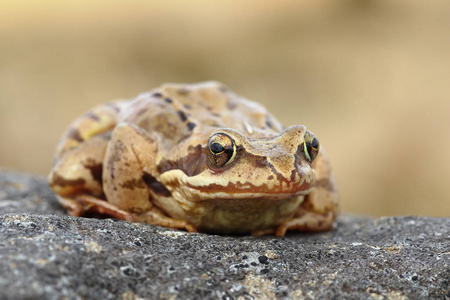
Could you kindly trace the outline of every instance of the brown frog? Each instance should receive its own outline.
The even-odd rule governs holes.
[[[168,84],[127,101],[117,101],[98,106],[72,123],[61,139],[49,178],[50,186],[56,193],[61,204],[74,216],[97,213],[124,220],[141,222],[186,230],[225,234],[273,234],[283,237],[287,230],[322,231],[332,229],[338,211],[338,195],[334,178],[327,158],[313,133],[298,125],[285,128],[260,104],[250,101],[228,90],[223,84],[214,81],[195,84]]]

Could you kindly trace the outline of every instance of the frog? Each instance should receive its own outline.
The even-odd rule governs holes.
[[[134,222],[140,222],[193,232],[232,235],[272,235],[283,237],[289,231],[321,232],[334,229],[339,208],[339,197],[336,182],[328,158],[315,135],[303,125],[293,125],[286,128],[262,105],[237,94],[220,82],[209,81],[189,84],[168,83],[128,100],[117,100],[98,105],[73,121],[63,135],[57,147],[48,181],[59,202],[71,216],[99,216]]]

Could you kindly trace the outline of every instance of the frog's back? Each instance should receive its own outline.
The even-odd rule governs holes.
[[[279,134],[283,130],[283,126],[260,104],[246,99],[232,92],[221,83],[212,81],[194,84],[165,84],[159,88],[140,95],[130,101],[129,105],[122,114],[123,121],[135,124],[151,133],[158,135],[166,141],[171,141],[175,144],[193,135],[208,137],[210,133],[218,128],[232,128],[249,137],[266,137]]]

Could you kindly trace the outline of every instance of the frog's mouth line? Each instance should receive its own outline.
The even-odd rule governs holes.
[[[249,184],[238,186],[230,183],[226,186],[219,185],[214,183],[202,186],[195,186],[188,183],[185,185],[193,195],[196,195],[204,200],[205,198],[212,199],[260,199],[283,200],[297,196],[306,195],[312,191],[312,187],[306,184],[300,186],[287,188],[283,190],[280,188],[272,188],[270,189],[266,186],[256,186]],[[191,198],[197,198],[196,196]]]
[[[308,180],[308,178],[303,178],[299,181],[295,181],[291,182],[283,181],[272,182],[273,185],[264,184],[258,185],[248,182],[234,182],[216,181],[199,177],[189,177],[182,171],[178,169],[176,170],[171,170],[162,174],[160,178],[163,184],[172,192],[176,191],[189,199],[201,201],[207,199],[254,199],[258,198],[263,199],[281,200],[296,196],[305,195],[310,193],[315,184],[315,179]]]

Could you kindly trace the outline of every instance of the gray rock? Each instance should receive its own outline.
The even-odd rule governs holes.
[[[49,214],[66,214],[62,208],[58,203],[53,193],[49,188],[44,178],[8,171],[0,168],[0,214],[15,213]]]
[[[284,238],[242,236],[238,237],[188,233],[155,226],[104,219],[75,218],[64,215],[46,185],[44,179],[6,172],[0,174],[0,299],[231,299],[310,298],[383,299],[450,299],[450,218],[396,217],[372,219],[349,216],[341,216],[336,231],[318,234],[291,233]]]

